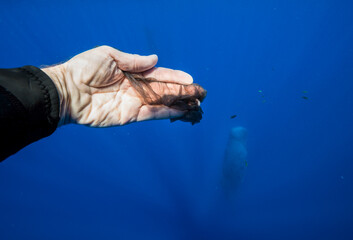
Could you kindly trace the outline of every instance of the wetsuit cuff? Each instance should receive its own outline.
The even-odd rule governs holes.
[[[59,120],[59,113],[60,107],[59,98],[59,94],[54,83],[48,75],[40,69],[34,66],[25,66],[21,68],[29,72],[35,76],[37,80],[36,82],[41,90],[43,95],[45,111],[48,122],[53,130],[54,131],[57,127]]]

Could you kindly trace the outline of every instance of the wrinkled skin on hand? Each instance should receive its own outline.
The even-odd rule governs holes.
[[[172,109],[180,110],[185,112],[182,117],[177,117],[171,118],[171,122],[178,120],[189,122],[193,125],[201,121],[203,112],[200,106],[200,104],[206,96],[206,91],[200,91],[201,87],[195,84],[187,86],[180,86],[179,95],[169,95],[165,94],[161,96],[154,92],[153,87],[153,82],[159,82],[153,78],[146,78],[139,74],[132,74],[124,71],[125,78],[126,76],[133,88],[139,93],[142,98],[144,103],[150,105],[163,105],[168,107]],[[195,88],[196,86],[196,91],[192,91],[190,94],[187,92],[188,88]],[[184,89],[186,92],[182,93]]]
[[[155,66],[158,60],[157,55],[143,56],[128,54],[107,46],[100,46],[77,55],[65,63],[51,67],[42,69],[54,82],[59,92],[61,105],[59,125],[74,123],[95,127],[105,127],[123,125],[134,122],[157,119],[177,119],[194,123],[199,121],[202,114],[199,104],[206,97],[206,92],[200,85],[192,84],[193,80],[191,76],[184,72]]]

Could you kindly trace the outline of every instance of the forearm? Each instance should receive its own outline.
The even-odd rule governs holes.
[[[11,69],[0,69],[0,142],[2,143],[0,147],[0,161],[15,153],[25,146],[33,142],[50,135],[54,132],[58,125],[59,119],[59,96],[58,91],[51,78],[38,68],[31,66],[24,66],[26,67]]]

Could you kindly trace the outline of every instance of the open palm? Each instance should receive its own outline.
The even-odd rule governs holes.
[[[108,46],[101,46],[79,54],[62,64],[55,67],[61,71],[56,70],[44,69],[52,78],[59,90],[61,98],[61,124],[69,123],[71,122],[96,127],[104,127],[122,125],[134,122],[155,119],[175,118],[183,116],[184,111],[173,108],[163,105],[151,105],[147,103],[136,90],[123,72],[138,73],[147,78],[152,78],[157,80],[149,84],[156,94],[163,97],[168,95],[181,96],[186,94],[191,95],[204,91],[200,86],[192,84],[192,77],[186,73],[181,71],[164,68],[154,68],[158,60],[157,55],[143,56],[135,55],[124,53]]]

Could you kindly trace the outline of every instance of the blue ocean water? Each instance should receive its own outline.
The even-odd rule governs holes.
[[[353,2],[348,0],[281,0],[194,1],[178,0],[73,1],[0,1],[0,68],[7,68],[28,65],[42,66],[62,62],[83,51],[105,43],[128,53],[159,54],[159,66],[183,70],[191,74],[196,82],[208,89],[208,95],[203,104],[204,117],[201,123],[193,126],[182,122],[170,123],[166,120],[137,123],[122,127],[99,129],[73,125],[61,127],[52,135],[25,148],[0,164],[0,239],[353,239]],[[247,129],[247,167],[243,181],[232,198],[224,198],[221,185],[222,165],[230,128],[241,125]]]

